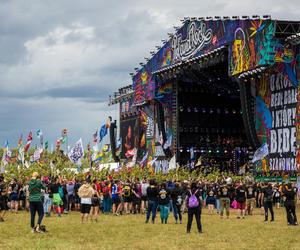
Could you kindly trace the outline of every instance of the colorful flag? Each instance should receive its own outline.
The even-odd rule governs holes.
[[[167,139],[167,140],[164,145],[163,148],[166,149],[170,147],[171,147],[172,143],[172,134],[170,134],[168,138]]]
[[[32,133],[31,130],[27,138],[27,142],[24,148],[24,152],[27,152],[29,150],[30,146],[31,143],[33,138],[32,137]]]
[[[69,153],[68,154],[69,157],[72,162],[76,164],[80,163],[81,158],[83,158],[84,154],[84,149],[81,137],[76,143],[74,147],[72,148],[71,149]]]
[[[95,157],[91,159],[94,160],[92,161],[98,162],[102,161],[103,157],[103,152],[99,152],[93,156]]]
[[[62,130],[61,139],[60,137],[61,144],[65,144],[67,141],[67,129],[66,128]]]
[[[5,143],[5,148],[9,148],[9,141],[7,139]]]
[[[127,150],[127,153],[126,151],[125,155],[127,158],[133,157],[135,153],[135,149],[133,148],[134,149]]]
[[[22,134],[21,134],[18,141],[18,148],[20,148],[22,146],[23,142],[22,138]]]
[[[144,166],[147,160],[148,156],[148,152],[146,152],[142,159],[140,163],[141,166]]]
[[[18,156],[17,157],[18,161],[22,163],[23,165],[24,163],[25,158],[24,151],[24,147],[22,146],[21,145],[18,149]]]
[[[105,144],[102,149],[103,152],[108,152],[109,151],[110,145],[109,144]]]
[[[100,142],[101,142],[103,138],[107,135],[107,134],[108,129],[105,123],[103,126],[102,124],[99,134]]]
[[[169,163],[169,167],[168,170],[176,169],[177,165],[176,164],[176,156],[174,153],[174,156],[170,159]]]
[[[46,141],[45,144],[45,150],[47,150],[49,145],[48,141]]]
[[[33,162],[38,161],[40,158],[43,151],[43,149],[39,148],[37,148],[34,152],[34,154],[30,157],[30,161]]]
[[[39,128],[36,133],[37,133],[37,138],[40,139],[42,135],[42,132]]]
[[[122,139],[120,137],[117,141],[116,145],[116,149],[119,149],[121,147],[122,143]]]
[[[253,157],[252,162],[253,163],[257,161],[261,160],[269,154],[268,144],[266,143],[264,143],[261,147],[256,150]]]

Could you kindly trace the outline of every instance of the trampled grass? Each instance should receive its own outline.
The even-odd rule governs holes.
[[[98,223],[93,223],[81,224],[79,213],[73,212],[68,215],[63,215],[61,219],[53,215],[49,218],[45,218],[43,223],[47,226],[48,233],[42,234],[32,234],[29,225],[29,213],[22,212],[16,215],[8,213],[5,223],[0,223],[0,249],[103,249],[110,249],[114,250],[119,249],[125,250],[130,249],[139,249],[143,250],[154,249],[251,249],[300,249],[300,226],[287,226],[284,208],[275,211],[275,222],[263,223],[263,217],[257,208],[255,215],[247,217],[243,220],[236,219],[236,211],[232,210],[230,219],[221,219],[216,215],[207,215],[207,210],[204,208],[202,217],[203,227],[203,234],[199,235],[194,221],[191,235],[186,235],[186,215],[182,225],[174,223],[173,217],[171,214],[168,225],[161,225],[159,217],[155,224],[144,224],[145,217],[141,215],[126,215],[122,216],[104,215],[100,215]],[[299,218],[299,206],[298,208],[298,219]]]

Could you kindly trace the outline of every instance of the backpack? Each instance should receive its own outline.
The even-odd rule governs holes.
[[[124,188],[124,197],[130,197],[130,187],[126,186]]]
[[[266,192],[266,198],[265,196],[266,201],[272,201],[273,191],[272,189],[267,189]]]
[[[181,196],[178,196],[176,201],[176,205],[182,205],[183,200]]]
[[[165,189],[163,189],[158,193],[160,194],[160,198],[163,200],[166,199],[167,195],[167,193]]]
[[[194,208],[199,206],[199,202],[195,194],[198,192],[198,188],[194,194],[192,194],[191,190],[190,193],[191,196],[189,198],[188,203],[188,207],[190,208]]]

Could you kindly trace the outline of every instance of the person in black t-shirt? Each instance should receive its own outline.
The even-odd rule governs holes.
[[[225,185],[220,186],[219,191],[218,189],[218,194],[220,198],[220,218],[223,218],[224,210],[226,210],[226,215],[228,220],[230,212],[230,205],[231,189],[229,185],[223,184]]]
[[[284,203],[285,209],[286,207],[287,221],[288,225],[298,225],[297,221],[296,210],[295,201],[295,197],[297,194],[291,184],[290,183],[284,186],[283,185],[283,189]]]
[[[165,224],[167,224],[168,217],[169,213],[170,195],[170,191],[167,188],[165,183],[163,183],[160,187],[158,195],[158,201],[160,212],[161,222]]]
[[[262,195],[263,203],[265,214],[265,222],[269,221],[268,220],[268,210],[270,211],[271,217],[271,222],[274,221],[273,201],[273,199],[274,191],[270,182],[265,186],[263,186],[262,191]]]
[[[4,222],[4,217],[7,209],[6,202],[6,197],[7,191],[4,183],[4,179],[3,176],[0,176],[0,222]]]
[[[152,222],[153,224],[155,220],[158,203],[158,189],[155,181],[154,180],[150,180],[149,187],[147,188],[147,192],[148,208],[146,216],[146,223],[148,223],[150,218],[150,214],[152,213]]]
[[[249,183],[249,184],[246,188],[246,203],[247,211],[248,215],[252,215],[253,213],[253,211],[255,203],[256,196],[255,193],[256,195],[255,187],[251,184],[253,183]]]
[[[246,189],[241,181],[235,191],[235,196],[237,204],[237,211],[238,213],[237,218],[239,219],[241,216],[244,220],[245,215],[246,201]]]
[[[176,224],[178,223],[178,217],[180,221],[180,224],[182,224],[182,219],[181,208],[183,201],[182,194],[182,190],[180,186],[180,183],[176,182],[175,185],[175,186],[172,190],[170,194],[171,195],[173,210],[173,212]]]
[[[216,195],[215,189],[213,185],[210,185],[207,190],[206,205],[207,203],[208,209],[208,214],[211,215],[213,214],[213,211],[215,207],[216,199],[215,197]]]

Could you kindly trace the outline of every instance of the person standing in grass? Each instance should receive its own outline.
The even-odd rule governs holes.
[[[167,188],[165,183],[163,183],[160,188],[159,192],[158,201],[160,211],[161,223],[163,224],[167,224],[168,217],[169,213],[169,206],[170,202],[169,191]]]
[[[93,197],[95,192],[91,185],[91,179],[89,178],[87,178],[85,183],[79,188],[78,193],[79,196],[81,200],[81,218],[82,224],[85,220],[87,223],[91,209],[92,201],[92,197]]]
[[[171,193],[171,197],[172,201],[173,211],[172,209],[174,216],[176,225],[178,222],[178,217],[181,225],[182,224],[182,220],[181,207],[183,202],[182,195],[182,191],[179,182],[176,182],[175,185],[174,189],[169,193]]]
[[[61,182],[60,178],[56,177],[52,179],[52,183],[49,185],[50,195],[51,199],[52,197],[52,202],[54,207],[56,210],[58,217],[61,217],[61,207],[63,204],[63,200],[62,202],[61,196],[59,192],[59,191],[61,187]]]
[[[225,184],[221,186],[218,192],[218,194],[220,198],[220,216],[221,220],[223,218],[224,210],[226,210],[226,216],[228,220],[229,218],[230,212],[229,208],[230,210],[230,187],[227,185]]]
[[[253,213],[253,211],[255,203],[255,189],[252,183],[250,182],[246,189],[246,203],[247,211],[248,215],[252,215]]]
[[[192,225],[193,217],[195,216],[196,221],[199,234],[200,233],[202,233],[201,214],[202,206],[202,202],[201,197],[202,195],[199,189],[198,188],[196,183],[192,183],[191,186],[191,187],[187,196],[186,204],[188,211],[187,234],[188,233],[190,233]]]
[[[275,221],[274,220],[273,202],[274,191],[271,183],[268,183],[267,185],[262,188],[262,195],[263,205],[265,213],[265,222],[269,221],[268,220],[268,210],[270,211],[271,217],[271,222]]]
[[[32,233],[36,232],[40,233],[41,232],[40,228],[44,214],[44,210],[42,200],[42,194],[41,190],[46,188],[38,177],[38,173],[34,172],[31,179],[29,183],[29,199],[30,205],[31,223]],[[38,214],[38,221],[36,227],[35,224],[35,216],[37,212]]]
[[[2,176],[0,176],[0,222],[4,222],[4,217],[6,213],[7,208],[6,201],[7,190],[4,183],[4,177]]]
[[[151,212],[152,214],[152,223],[156,222],[155,221],[157,209],[158,203],[158,189],[155,180],[150,180],[149,185],[149,186],[147,189],[147,193],[148,207],[146,217],[146,223],[148,223],[150,218]]]
[[[245,217],[246,199],[246,189],[242,182],[242,180],[238,185],[235,192],[235,196],[237,203],[237,218],[240,219],[240,218],[244,219]]]
[[[284,205],[286,209],[287,221],[288,225],[298,225],[296,213],[296,210],[295,197],[297,194],[296,190],[292,187],[291,183],[288,184],[284,186],[282,191],[284,199]]]

